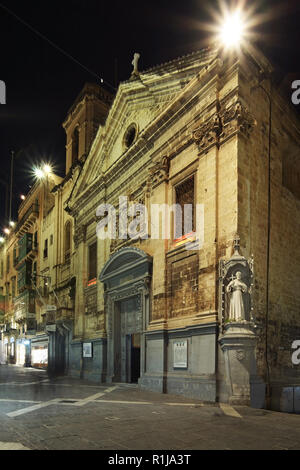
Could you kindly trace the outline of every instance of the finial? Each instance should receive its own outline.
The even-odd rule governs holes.
[[[234,254],[239,254],[240,246],[240,238],[238,234],[236,234],[234,240],[234,246],[233,244],[234,250]]]

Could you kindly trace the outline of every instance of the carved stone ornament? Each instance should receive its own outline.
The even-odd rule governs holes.
[[[227,109],[221,111],[220,115],[222,123],[222,131],[220,136],[221,140],[236,132],[241,132],[248,138],[253,129],[256,124],[255,120],[246,107],[245,107],[238,101]]]
[[[164,181],[168,181],[169,175],[170,162],[170,158],[165,154],[160,160],[154,163],[152,167],[149,168],[145,191],[145,195],[148,197],[150,196],[152,188]]]
[[[198,146],[199,150],[204,150],[210,146],[218,143],[218,138],[222,131],[222,127],[218,113],[217,113],[208,121],[195,130],[193,132],[193,138]]]
[[[241,361],[245,360],[246,356],[246,351],[242,349],[241,350],[237,350],[236,353],[236,358],[240,361]]]
[[[246,107],[242,105],[240,101],[236,101],[227,108],[220,108],[215,115],[210,118],[204,123],[192,132],[193,138],[198,147],[199,151],[208,150],[208,148],[214,145],[220,146],[225,139],[237,132],[239,132],[248,137],[256,124],[255,120]]]

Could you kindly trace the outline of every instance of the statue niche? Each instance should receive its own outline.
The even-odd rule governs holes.
[[[225,319],[229,321],[244,321],[242,320],[250,321],[250,316],[249,287],[243,280],[243,276],[241,270],[236,270],[235,274],[233,273],[227,277],[228,283],[225,283]]]
[[[248,261],[239,253],[239,238],[235,239],[234,253],[228,261],[221,260],[220,265],[220,303],[222,312],[222,323],[226,322],[237,322],[244,321],[249,322],[253,321],[251,300],[253,276],[253,261],[252,259]]]

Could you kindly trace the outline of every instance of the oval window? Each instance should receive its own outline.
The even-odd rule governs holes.
[[[126,148],[129,148],[134,142],[136,138],[137,134],[137,128],[135,124],[131,124],[126,131],[124,137],[124,144]]]

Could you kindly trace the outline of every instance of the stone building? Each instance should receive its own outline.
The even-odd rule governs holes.
[[[49,217],[53,217],[54,207],[54,197],[51,193],[51,189],[60,181],[60,177],[52,173],[42,180],[37,180],[18,209],[18,219],[11,228],[1,248],[1,275],[0,286],[4,296],[4,319],[2,329],[2,340],[4,344],[4,362],[12,364],[41,367],[48,367],[48,336],[45,330],[47,307],[47,280],[45,276],[43,264],[48,256],[48,250],[52,252],[51,239],[45,241],[43,234]]]
[[[0,351],[1,355],[0,359],[0,363],[6,363],[15,364],[18,360],[16,347],[17,329],[17,325],[14,314],[14,302],[17,295],[17,275],[16,266],[17,240],[12,230],[7,236],[5,243],[2,243],[0,249],[0,281],[1,311],[0,320],[1,342]]]
[[[54,370],[100,382],[136,382],[145,389],[183,395],[209,401],[226,401],[280,409],[287,393],[292,395],[290,412],[298,406],[295,399],[300,381],[299,364],[292,359],[294,340],[300,340],[299,297],[300,259],[300,201],[299,120],[291,105],[281,95],[273,80],[273,67],[259,51],[249,46],[229,56],[221,50],[205,49],[140,72],[135,57],[133,73],[128,81],[121,83],[114,98],[99,86],[87,84],[73,104],[63,125],[66,132],[66,176],[53,187],[54,211],[47,214],[42,235],[43,243],[54,233],[54,257],[41,262],[42,274],[51,276],[52,290],[48,292],[50,304],[56,305],[56,314],[48,324],[47,334],[53,345],[50,354]]]
[[[292,109],[272,84],[272,66],[259,51],[246,48],[233,58],[220,51],[203,50],[142,72],[135,68],[129,80],[120,84],[106,120],[98,130],[68,206],[74,222],[76,289],[74,334],[71,346],[69,374],[104,381],[138,382],[141,387],[168,393],[178,393],[204,400],[237,402],[263,406],[271,391],[274,407],[283,387],[299,383],[299,371],[291,360],[291,344],[299,335],[299,220],[299,121]],[[126,196],[129,208],[139,201],[148,209],[149,223],[141,237],[132,238],[99,239],[95,233],[98,224],[97,209],[103,203],[113,205],[117,217],[121,210],[121,198]],[[193,203],[192,227],[203,225],[198,249],[186,249],[191,240],[184,231],[181,238],[171,231],[169,239],[151,238],[152,205]],[[243,280],[242,317],[230,318],[229,272],[232,280]],[[197,203],[203,211],[196,212]]]
[[[81,174],[86,158],[99,125],[103,123],[106,114],[111,101],[111,95],[96,84],[87,83],[77,97],[68,112],[63,124],[66,134],[66,172],[64,178],[51,190],[55,200],[55,214],[53,218],[53,232],[55,236],[55,254],[52,262],[48,263],[48,268],[52,284],[51,293],[51,301],[56,307],[55,313],[49,318],[47,330],[50,342],[49,347],[49,363],[48,370],[52,373],[68,373],[70,367],[71,341],[73,340],[75,296],[78,274],[75,270],[74,220],[70,213],[68,204],[73,193],[76,189],[77,181]]]

